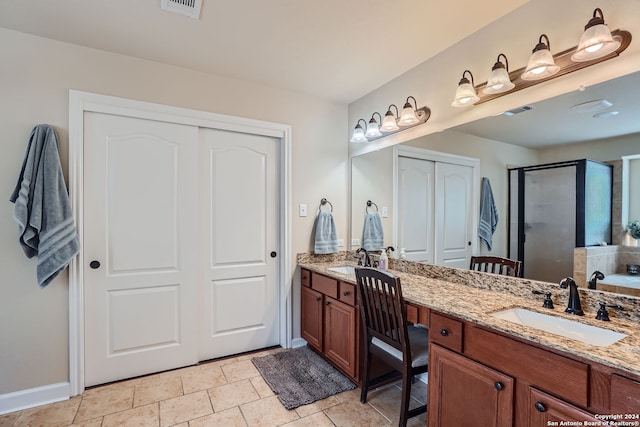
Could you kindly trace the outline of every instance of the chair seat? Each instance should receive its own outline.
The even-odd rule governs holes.
[[[412,358],[411,366],[414,367],[425,366],[428,362],[428,330],[426,327],[419,325],[408,325],[407,328]],[[388,353],[402,362],[403,356],[401,351],[389,345],[383,341],[375,337],[372,337],[371,344]]]

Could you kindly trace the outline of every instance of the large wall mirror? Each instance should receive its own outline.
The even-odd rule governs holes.
[[[509,256],[508,228],[508,169],[567,160],[587,159],[615,163],[614,181],[613,244],[621,244],[624,226],[630,220],[640,219],[640,198],[633,196],[640,191],[640,85],[640,73],[635,73],[520,108],[504,114],[486,118],[390,147],[358,156],[352,158],[351,219],[350,230],[351,248],[357,248],[361,238],[367,200],[375,202],[381,215],[385,236],[385,245],[398,245],[400,228],[394,215],[397,211],[398,198],[394,187],[395,161],[394,154],[401,147],[411,147],[463,157],[479,159],[479,175],[490,179],[499,216],[499,222],[493,238],[493,247],[491,251],[474,236],[474,253]],[[623,158],[628,169],[622,173]],[[477,177],[476,188],[481,187]]]

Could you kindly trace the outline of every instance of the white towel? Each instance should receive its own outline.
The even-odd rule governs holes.
[[[489,251],[492,251],[492,237],[498,223],[498,215],[489,179],[483,176],[482,180],[480,206],[480,216],[478,230],[478,235],[481,240],[485,242]]]
[[[42,287],[48,285],[69,263],[74,256],[79,252],[80,244],[60,163],[57,137],[53,128],[48,125],[38,125],[32,131],[19,179],[10,200],[15,203],[13,215],[18,224],[20,243],[27,257],[38,256],[37,271],[37,282]]]
[[[314,254],[329,254],[338,253],[338,246],[336,229],[333,217],[331,213],[326,211],[320,211],[316,219],[315,232],[315,239]]]
[[[367,250],[379,250],[383,248],[384,244],[384,238],[381,218],[377,211],[366,214],[364,223],[363,232],[362,247]]]

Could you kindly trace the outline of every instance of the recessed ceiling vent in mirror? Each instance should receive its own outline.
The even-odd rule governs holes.
[[[532,110],[534,107],[530,105],[527,105],[520,107],[510,110],[504,112],[503,115],[507,116],[511,116]]]
[[[612,106],[614,104],[608,100],[602,99],[594,100],[572,106],[569,108],[573,111],[577,113],[591,113],[605,109]]]
[[[202,0],[161,0],[161,8],[167,11],[184,15],[195,19],[199,19],[202,4]]]

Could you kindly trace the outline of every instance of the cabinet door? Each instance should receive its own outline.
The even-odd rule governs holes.
[[[324,352],[327,358],[351,377],[355,377],[356,371],[356,332],[357,310],[353,307],[328,297],[325,297],[324,316],[325,314],[324,339]]]
[[[301,335],[308,343],[312,347],[319,351],[322,351],[323,327],[323,304],[322,306],[323,296],[321,293],[302,285],[301,290]]]
[[[513,423],[514,380],[510,377],[444,348],[430,344],[429,393],[428,399],[429,405],[428,418],[430,427],[473,427],[480,426],[511,427]]]
[[[637,414],[640,408],[640,382],[614,374],[611,377],[611,396],[610,409],[612,414]]]
[[[538,427],[563,425],[559,422],[579,422],[583,423],[574,425],[583,425],[586,420],[587,421],[596,423],[600,421],[591,414],[581,409],[566,402],[553,397],[534,388],[530,388],[529,409],[529,427]]]

